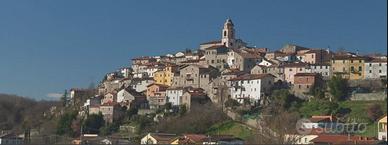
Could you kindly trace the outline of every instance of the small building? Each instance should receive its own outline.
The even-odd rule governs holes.
[[[244,103],[244,101],[248,101],[252,103],[259,103],[259,100],[264,96],[269,94],[274,84],[274,76],[270,74],[249,74],[238,77],[228,80],[231,82],[232,86],[230,89],[231,98],[236,100],[241,103]]]
[[[209,101],[209,99],[206,93],[204,93],[203,89],[194,89],[186,91],[182,96],[180,105],[185,105],[187,108],[187,110],[191,110],[190,109],[193,104],[194,103],[203,104]]]
[[[105,103],[100,106],[100,112],[101,112],[106,123],[112,123],[121,117],[123,112],[122,111],[120,105],[115,103]]]
[[[293,91],[294,95],[299,96],[297,97],[305,98],[311,95],[308,94],[313,87],[317,86],[321,86],[322,82],[322,80],[320,74],[312,73],[298,73],[294,75],[294,83],[292,91]]]
[[[302,124],[304,128],[308,129],[321,128],[326,128],[324,129],[330,128],[334,128],[336,127],[337,119],[335,116],[330,115],[328,116],[312,116],[309,120],[311,121]]]
[[[308,73],[310,72],[309,65],[306,63],[288,63],[290,64],[286,64],[284,65],[284,69],[285,81],[286,81],[291,84],[294,84],[294,80],[295,80],[294,78],[295,74],[300,73]]]
[[[166,91],[169,86],[160,84],[159,84],[154,83],[147,86],[147,94],[146,92],[147,99],[151,108],[158,108],[160,106],[165,105],[167,101],[166,92]]]
[[[141,139],[141,143],[139,144],[170,144],[177,136],[176,134],[160,133],[149,133]]]
[[[0,135],[0,145],[9,145],[24,144],[23,138],[17,136],[17,135],[10,133],[3,133],[1,134]]]
[[[385,115],[385,116],[381,118],[378,122],[378,139],[380,140],[387,141],[387,115]]]
[[[201,134],[183,134],[182,136],[176,137],[177,138],[173,140],[170,144],[202,144],[205,140],[206,138],[207,140],[208,136]]]
[[[364,78],[365,70],[365,64],[366,58],[364,57],[353,55],[337,55],[332,58],[331,65],[333,74],[339,75],[344,78],[351,80],[359,80]]]
[[[377,58],[365,62],[365,79],[374,79],[387,78],[387,59],[375,59]]]
[[[137,107],[146,102],[146,96],[141,93],[135,91],[134,89],[130,88],[122,88],[117,94],[117,103],[118,103],[122,106],[126,106],[128,110],[129,109],[135,107]]]
[[[170,104],[174,106],[181,105],[181,98],[183,94],[186,90],[185,88],[181,87],[171,87],[166,90],[167,102],[172,103]]]

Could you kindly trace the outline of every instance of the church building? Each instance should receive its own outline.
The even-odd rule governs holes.
[[[222,35],[221,40],[212,41],[200,44],[200,50],[204,50],[211,47],[218,46],[224,46],[228,48],[237,48],[246,47],[247,44],[240,39],[236,39],[235,36],[235,32],[234,25],[231,19],[228,18],[224,24],[224,26],[222,30]]]

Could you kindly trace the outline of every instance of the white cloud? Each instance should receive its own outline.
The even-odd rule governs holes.
[[[62,97],[64,95],[60,93],[48,93],[46,96],[53,99],[58,99]]]

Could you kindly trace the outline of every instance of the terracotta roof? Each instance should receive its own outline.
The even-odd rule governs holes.
[[[234,78],[233,78],[228,81],[233,81],[246,80],[250,80],[261,79],[267,77],[274,77],[273,75],[269,74],[246,74],[248,75],[244,75]]]
[[[329,115],[327,116],[312,116],[310,119],[311,122],[333,122],[337,121],[337,118],[335,116],[331,116]]]
[[[230,49],[233,51],[241,56],[241,57],[246,58],[261,58],[260,53],[255,52],[257,53],[255,53],[253,50],[243,49]]]
[[[221,40],[213,40],[215,41],[204,42],[206,43],[201,43],[200,45],[213,44],[221,43]]]
[[[320,135],[312,140],[311,141],[311,142],[316,143],[321,143],[338,144],[376,144],[378,141],[376,139],[368,137],[358,136],[339,135],[338,135],[320,134]]]

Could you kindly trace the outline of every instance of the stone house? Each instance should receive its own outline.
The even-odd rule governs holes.
[[[206,66],[200,65],[185,65],[181,67],[179,72],[175,74],[173,81],[174,82],[172,86],[175,87],[185,87],[202,88],[206,90],[206,91],[210,91],[210,90],[209,86],[213,79],[217,78],[218,75],[219,77],[219,71],[215,68],[211,66],[207,65]]]
[[[227,61],[226,63],[228,56],[228,49],[226,46],[222,45],[218,45],[216,46],[210,47],[205,50],[205,55],[204,53],[205,59],[207,64],[221,70],[227,68]]]
[[[274,65],[268,66],[260,65],[256,65],[255,67],[251,69],[250,73],[253,74],[265,74],[267,73],[272,75],[275,76],[275,82],[280,81],[278,80],[283,81],[284,81],[284,67],[282,66]]]
[[[193,90],[189,90],[184,93],[183,94],[181,98],[181,105],[185,105],[188,111],[191,107],[193,103],[203,104],[209,101],[209,99],[206,93],[204,93],[202,89],[191,89]]]
[[[123,113],[119,104],[112,102],[110,103],[105,103],[100,106],[100,112],[101,112],[106,123],[113,123],[113,122],[118,120],[123,114]]]
[[[146,103],[146,96],[145,96],[141,93],[138,92],[131,88],[122,88],[117,94],[117,103],[118,103],[122,106],[128,107],[126,108],[128,109],[140,106],[142,104]]]
[[[292,91],[293,91],[294,95],[295,95],[302,98],[306,98],[310,95],[306,94],[309,93],[311,89],[315,86],[321,86],[322,82],[323,83],[321,75],[316,73],[298,73],[294,75],[294,83]]]
[[[250,49],[245,49],[239,48],[241,49],[230,49],[229,53],[228,51],[228,56],[227,61],[229,68],[234,69],[238,69],[241,71],[248,71],[253,68],[256,64],[262,61],[262,57],[258,53],[254,53],[251,51],[247,51]]]

